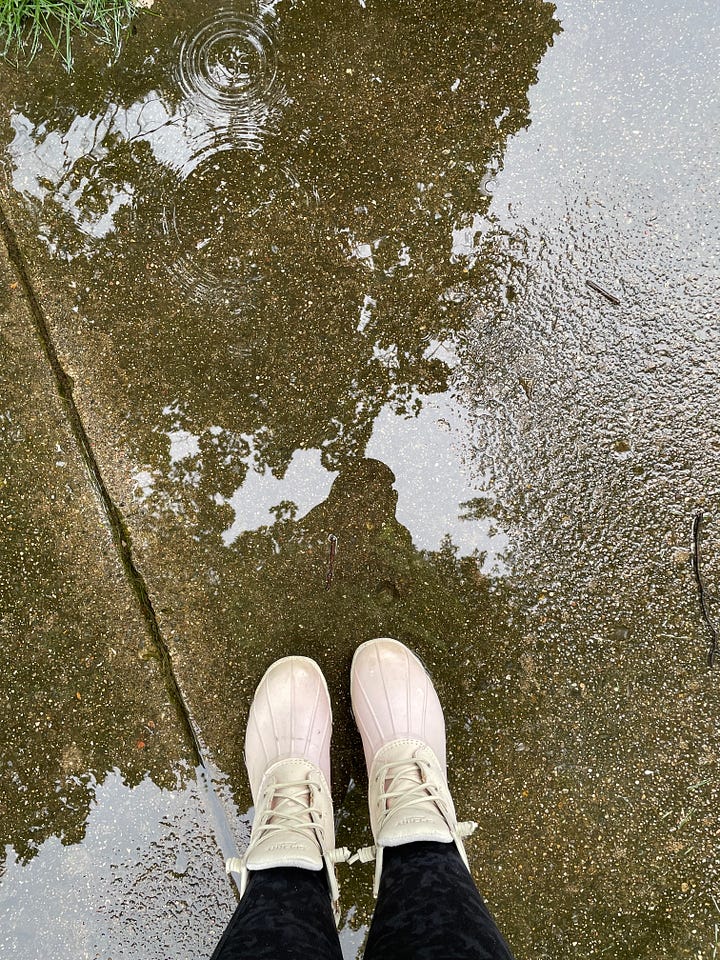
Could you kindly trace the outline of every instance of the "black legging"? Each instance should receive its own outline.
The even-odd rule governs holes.
[[[380,891],[364,954],[365,960],[514,960],[511,953],[453,844],[419,842],[385,849]],[[210,960],[343,960],[324,873],[292,868],[275,868],[251,873],[248,888]]]

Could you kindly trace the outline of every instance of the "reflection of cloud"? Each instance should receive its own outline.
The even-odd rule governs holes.
[[[171,464],[175,464],[185,459],[196,457],[200,454],[199,435],[194,434],[189,431],[181,429],[177,429],[167,433],[170,441],[170,458]]]
[[[321,463],[321,454],[319,450],[296,450],[282,479],[277,478],[270,471],[258,472],[250,469],[244,481],[229,498],[216,494],[215,503],[231,506],[235,512],[235,519],[230,527],[222,533],[223,542],[229,547],[243,532],[254,530],[266,525],[271,525],[278,519],[271,509],[283,506],[296,508],[294,519],[300,519],[316,506],[326,499],[337,473],[326,470]]]
[[[382,409],[375,422],[365,455],[382,461],[390,467],[396,476],[395,488],[398,494],[397,520],[409,529],[414,543],[419,549],[438,550],[448,534],[461,554],[486,553],[483,572],[498,574],[506,573],[502,552],[507,548],[507,539],[492,517],[469,516],[468,501],[475,501],[483,494],[487,497],[487,476],[483,486],[469,478],[460,449],[466,442],[467,427],[458,408],[456,399],[443,393],[422,397],[422,409],[416,417],[399,416],[387,405]]]
[[[423,355],[423,359],[432,359],[443,363],[449,370],[457,367],[460,363],[454,344],[450,338],[443,340],[431,339],[429,344]]]

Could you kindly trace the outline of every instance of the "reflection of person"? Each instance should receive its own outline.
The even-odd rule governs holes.
[[[288,958],[342,960],[333,914],[338,895],[334,864],[339,860],[376,859],[374,891],[378,901],[364,953],[366,960],[512,960],[512,955],[472,881],[462,840],[475,825],[458,823],[446,779],[444,715],[431,680],[415,655],[395,639],[379,639],[362,644],[355,653],[351,674],[352,707],[363,741],[368,770],[370,816],[375,845],[350,858],[347,850],[335,850],[330,778],[331,709],[326,683],[317,663],[305,657],[288,657],[274,663],[263,677],[251,707],[246,736],[246,762],[256,811],[249,848],[242,858],[229,861],[228,868],[240,872],[242,898],[211,960],[278,960]]]

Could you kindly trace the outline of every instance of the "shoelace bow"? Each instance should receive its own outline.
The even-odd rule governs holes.
[[[308,834],[318,843],[321,851],[331,864],[346,862],[351,865],[357,862],[366,863],[375,859],[377,848],[373,846],[359,848],[353,855],[345,846],[325,851],[325,830],[320,818],[321,812],[314,802],[316,793],[320,790],[320,785],[309,779],[304,781],[275,782],[270,789],[272,795],[266,798],[267,805],[257,832],[258,839],[266,832],[289,830],[307,838]],[[381,767],[376,775],[377,779],[390,785],[378,797],[384,808],[380,819],[379,832],[388,816],[429,801],[435,803],[452,833],[463,839],[469,837],[477,827],[476,821],[457,822],[456,830],[451,829],[452,817],[446,802],[438,788],[428,777],[432,767],[420,757],[389,762]],[[241,871],[244,867],[244,858],[228,858],[226,869],[228,873]]]

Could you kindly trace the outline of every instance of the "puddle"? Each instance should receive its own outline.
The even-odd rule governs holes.
[[[279,480],[268,474],[249,473],[247,480],[228,499],[217,493],[216,500],[218,504],[231,506],[235,512],[234,522],[222,534],[223,543],[228,546],[235,542],[242,532],[256,530],[264,526],[272,526],[274,521],[288,517],[302,519],[312,508],[326,499],[336,474],[323,469],[320,460],[320,451],[296,451],[291,460],[284,478]]]
[[[275,49],[271,33],[274,19],[272,8],[268,7],[255,16],[228,7],[218,9],[213,15],[195,26],[192,32],[181,37],[178,44],[177,71],[176,80],[190,110],[207,120],[215,118],[216,144],[226,141],[238,147],[259,148],[263,129],[272,113],[272,103],[283,96],[273,90],[277,76]]]
[[[265,248],[246,250],[245,239],[261,226],[262,220],[279,209],[309,204],[289,170],[270,171],[251,154],[237,154],[230,148],[220,148],[192,170],[178,187],[171,199],[164,204],[161,217],[162,241],[158,249],[166,255],[170,277],[194,300],[203,303],[219,302],[239,313],[250,306],[246,290],[259,272],[259,263],[266,254]]]
[[[208,822],[202,794],[194,780],[183,775],[174,789],[157,787],[149,777],[131,788],[117,771],[110,771],[101,784],[88,774],[82,784],[92,797],[82,838],[70,844],[53,835],[41,843],[30,859],[20,858],[12,846],[6,846],[0,889],[0,910],[4,917],[0,946],[2,956],[74,958],[81,957],[112,958],[138,952],[150,958],[209,956],[236,902],[224,878],[222,860],[216,853],[213,832]],[[203,924],[197,924],[197,911],[202,910]]]
[[[37,63],[26,84],[7,73],[0,81],[11,110],[2,141],[8,209],[39,281],[55,338],[109,487],[123,514],[192,711],[241,808],[247,799],[239,729],[255,684],[271,659],[293,652],[315,656],[326,671],[336,710],[335,790],[341,843],[368,844],[358,747],[347,705],[347,672],[354,645],[372,634],[394,634],[416,648],[431,669],[447,709],[452,784],[462,815],[482,822],[469,847],[473,869],[519,956],[711,958],[717,894],[717,683],[704,672],[704,638],[686,554],[692,511],[699,502],[717,513],[717,213],[717,177],[706,135],[718,121],[710,8],[695,0],[681,14],[643,2],[630,20],[620,2],[551,5],[530,0],[424,5],[376,0],[343,6],[301,1],[260,6],[181,3],[139,22],[118,66],[102,67],[79,48],[73,84],[49,83]],[[370,878],[361,872],[343,876],[345,956],[357,956],[371,915]],[[587,279],[614,292],[618,305],[587,287]],[[330,536],[338,539],[332,577],[328,583]],[[708,571],[717,567],[708,539]]]

